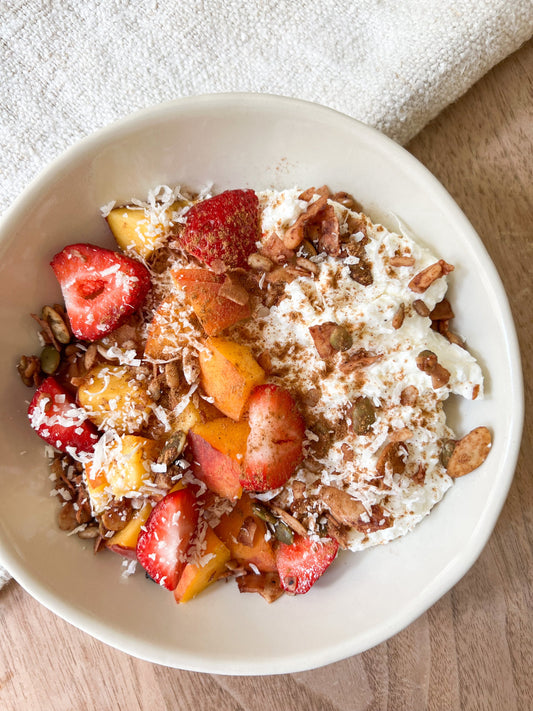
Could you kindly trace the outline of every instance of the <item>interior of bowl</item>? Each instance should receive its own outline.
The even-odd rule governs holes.
[[[268,96],[220,95],[182,100],[143,112],[83,141],[55,162],[19,199],[3,221],[0,245],[0,319],[4,344],[0,354],[1,386],[0,556],[20,583],[35,597],[59,615],[106,642],[139,657],[180,668],[229,674],[256,674],[293,672],[332,662],[383,641],[421,614],[462,576],[478,556],[493,527],[510,485],[519,444],[522,418],[521,377],[515,333],[507,301],[495,269],[469,223],[438,182],[406,152],[375,131],[337,113],[312,104]],[[356,554],[344,554],[306,596],[286,597],[269,606],[258,596],[240,595],[235,584],[217,584],[188,605],[176,606],[173,596],[147,581],[142,571],[124,580],[119,557],[109,553],[93,556],[90,545],[56,529],[57,502],[51,494],[43,445],[27,424],[26,410],[31,391],[22,386],[15,369],[20,354],[35,352],[36,329],[29,315],[61,296],[48,262],[67,243],[87,241],[113,247],[112,237],[98,207],[143,196],[158,184],[202,186],[211,181],[216,190],[235,187],[279,188],[328,184],[331,189],[352,192],[372,217],[397,230],[399,220],[440,256],[457,267],[450,279],[457,329],[481,364],[486,378],[485,400],[449,403],[451,425],[462,435],[479,424],[493,430],[493,450],[483,466],[457,483],[414,532],[391,544]]]

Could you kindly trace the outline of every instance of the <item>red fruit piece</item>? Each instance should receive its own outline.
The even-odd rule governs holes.
[[[241,267],[246,268],[249,255],[256,251],[256,243],[260,238],[258,199],[253,190],[230,190],[195,204],[188,212],[185,229],[181,238],[185,250],[210,266],[217,260],[221,260],[226,266],[234,268]]]
[[[73,333],[79,338],[90,341],[98,340],[118,327],[126,317],[138,309],[142,303],[150,287],[150,278],[148,270],[140,263],[122,254],[89,244],[74,244],[66,247],[52,259],[51,265],[60,284]]]
[[[137,559],[153,580],[162,586],[173,591],[177,586],[181,574],[187,563],[187,553],[198,522],[198,509],[195,495],[189,489],[182,489],[168,494],[157,503],[140,532],[136,548]]]
[[[225,280],[225,276],[216,274],[206,269],[183,269],[175,272],[173,276],[177,284],[183,288],[187,298],[191,304],[207,335],[212,336],[218,335],[226,328],[241,320],[249,317],[251,313],[249,304],[239,304],[221,295],[220,291]]]
[[[294,594],[302,594],[307,592],[316,581],[325,571],[333,561],[338,551],[338,543],[332,539],[323,540],[316,542],[306,537],[297,535],[292,545],[281,543],[278,550],[276,559],[281,585],[286,592]]]
[[[48,377],[36,391],[28,409],[28,415],[31,425],[46,442],[63,452],[73,449],[77,455],[81,452],[92,452],[95,444],[98,439],[98,433],[94,424],[87,419],[84,410],[77,406],[72,395],[52,377]]]
[[[303,455],[303,442],[305,430],[305,424],[290,393],[282,387],[271,384],[266,384],[255,387],[248,401],[250,432],[244,462],[244,471],[240,480],[242,487],[250,491],[263,492],[283,486],[294,472]]]

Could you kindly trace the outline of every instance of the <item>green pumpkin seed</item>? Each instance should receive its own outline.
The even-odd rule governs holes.
[[[177,432],[173,433],[165,443],[158,459],[158,463],[163,463],[168,466],[173,464],[179,457],[182,453],[186,442],[186,435],[183,431],[179,430]]]
[[[258,502],[254,502],[252,505],[252,509],[255,515],[263,521],[272,525],[276,524],[278,520],[276,516],[272,512],[269,508]]]
[[[50,375],[54,374],[57,370],[60,364],[61,358],[59,351],[53,345],[46,345],[43,349],[40,356],[40,363],[41,369],[45,374]]]
[[[59,313],[53,308],[49,306],[45,306],[42,311],[42,318],[48,322],[54,336],[58,342],[65,345],[69,343],[71,339],[69,331],[65,322]]]
[[[277,520],[274,527],[274,532],[277,539],[282,543],[290,545],[294,543],[294,534],[291,528],[281,520]]]
[[[350,333],[345,327],[337,325],[333,329],[330,335],[329,341],[331,346],[334,350],[343,352],[347,350],[351,347],[353,343],[353,339]]]
[[[446,468],[447,468],[451,457],[455,449],[456,445],[456,441],[451,439],[447,439],[443,441],[443,442],[439,457],[441,464]]]
[[[354,403],[351,411],[352,429],[355,435],[364,435],[368,433],[376,418],[374,405],[370,399],[366,397],[358,397]]]

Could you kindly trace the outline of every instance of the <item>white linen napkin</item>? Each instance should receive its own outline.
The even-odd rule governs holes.
[[[487,71],[533,35],[533,4],[531,0],[327,0],[316,2],[285,0],[141,0],[71,0],[3,0],[0,27],[0,214],[44,166],[76,140],[137,109],[182,96],[204,93],[235,91],[265,92],[312,100],[344,112],[378,128],[404,144],[447,105],[460,96]]]

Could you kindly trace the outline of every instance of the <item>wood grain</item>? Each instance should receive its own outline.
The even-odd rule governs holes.
[[[154,709],[239,711],[283,709],[315,711],[491,710],[520,711],[533,708],[533,493],[529,465],[533,458],[532,424],[526,421],[522,451],[512,489],[492,538],[476,564],[457,586],[414,623],[390,640],[365,653],[319,670],[303,673],[262,678],[219,677],[169,669],[133,659],[87,636],[48,612],[12,581],[0,594],[0,706],[1,710],[109,711]],[[461,99],[446,110],[408,145],[408,149],[440,179],[463,209],[482,238],[504,281],[514,314],[523,353],[528,411],[531,407],[533,320],[531,277],[533,270],[532,216],[533,212],[533,42],[529,43],[494,69]]]

